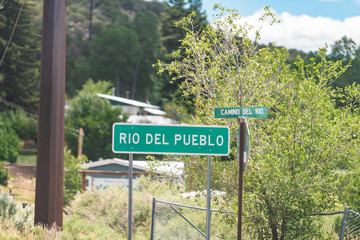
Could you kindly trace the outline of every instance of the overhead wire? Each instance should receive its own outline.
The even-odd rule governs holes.
[[[40,119],[38,118],[40,117],[36,114],[17,104],[0,97],[0,102],[4,103],[4,104],[13,109],[22,111],[26,113],[29,116],[36,120]],[[70,131],[70,134],[77,136],[79,133],[79,131],[80,130],[65,126],[64,125],[65,130]]]
[[[25,3],[25,0],[23,0],[20,8],[15,22],[11,33],[8,41],[4,50],[2,57],[0,61],[0,66],[1,66],[4,59],[9,46],[11,42],[16,28],[22,11],[23,7]],[[1,3],[1,5],[4,1],[4,0]]]

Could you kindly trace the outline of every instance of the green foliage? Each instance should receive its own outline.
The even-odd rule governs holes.
[[[5,185],[6,187],[7,183],[7,169],[6,171],[4,162],[0,162],[0,185]]]
[[[139,46],[138,37],[135,31],[122,26],[109,26],[102,29],[101,33],[96,36],[91,43],[90,63],[94,73],[94,78],[98,79],[100,78],[113,79],[115,83],[116,95],[120,97],[120,88],[121,90],[121,95],[125,96],[127,91],[131,90],[131,84],[139,51]]]
[[[117,239],[127,239],[128,213],[128,189],[120,186],[113,186],[105,190],[101,190],[88,191],[81,195],[77,196],[73,202],[66,209],[67,214],[65,217],[65,231],[72,235],[76,235],[79,231],[85,234],[90,234],[90,229],[86,230],[79,226],[68,228],[67,219],[73,222],[71,219],[82,219],[82,225],[98,226],[96,231],[102,231],[99,229],[111,229],[108,233],[106,239],[109,239],[114,233],[118,234]],[[171,189],[163,182],[155,182],[149,178],[142,177],[138,179],[138,184],[135,188],[133,194],[133,229],[134,239],[149,239],[151,224],[152,202],[153,198],[160,198],[163,200],[187,204],[194,201],[178,197],[179,192],[175,189]],[[200,204],[204,205],[204,200]]]
[[[69,204],[71,200],[73,200],[76,195],[81,192],[82,178],[80,172],[81,168],[81,164],[88,161],[86,156],[84,155],[81,156],[76,158],[72,155],[70,150],[65,149],[64,152],[64,206],[70,205]]]
[[[341,76],[340,76],[338,80],[332,84],[334,88],[344,88],[354,83],[359,85],[360,81],[360,71],[359,73],[360,65],[360,46],[356,44],[353,40],[348,38],[345,36],[336,42],[332,46],[332,50],[329,56],[330,59],[336,61],[340,60],[347,64],[351,65],[348,70]]]
[[[7,50],[4,60],[1,64],[0,70],[2,77],[2,81],[0,81],[0,97],[4,98],[8,100],[24,107],[32,111],[37,111],[38,96],[39,72],[40,60],[39,62],[40,52],[40,24],[35,19],[37,1],[27,1],[24,5],[19,20],[17,24],[15,33]],[[18,14],[21,7],[21,2],[17,0],[10,0],[2,3],[0,11],[0,17],[1,21],[0,28],[0,52],[3,54],[12,31]]]
[[[66,240],[79,239],[85,240],[102,239],[106,240],[117,239],[127,239],[125,238],[119,238],[119,234],[111,227],[100,221],[89,221],[88,219],[74,215],[65,216],[63,226],[64,224],[64,230],[63,234],[62,239]]]
[[[118,117],[121,115],[121,108],[113,108],[108,101],[93,95],[83,94],[85,95],[80,95],[71,100],[69,104],[70,108],[66,111],[65,124],[67,128],[65,134],[65,140],[69,149],[75,154],[78,152],[78,134],[72,129],[78,129],[83,128],[84,132],[83,141],[83,154],[87,156],[91,160],[96,160],[99,158],[106,158],[114,156],[112,152],[111,140],[112,136],[112,125],[116,122],[126,121],[127,116],[123,116],[122,120]]]
[[[339,195],[341,199],[345,206],[349,206],[350,208],[351,209],[357,212],[360,212],[360,188],[359,190],[360,182],[360,164],[356,163],[355,167],[346,172],[343,172],[341,176],[340,187],[340,191]]]
[[[16,229],[21,232],[30,231],[33,229],[33,224],[34,220],[33,217],[34,209],[33,205],[28,205],[24,208],[21,203],[16,202],[12,196],[4,192],[0,192],[0,219],[3,224],[5,220],[10,224]]]
[[[112,94],[112,89],[113,85],[110,81],[100,80],[95,83],[91,78],[86,81],[86,82],[82,87],[82,88],[78,93],[78,95],[91,94],[96,94],[98,93],[110,95]]]
[[[12,111],[8,111],[3,117],[8,119],[10,123],[12,128],[16,133],[19,137],[19,138],[23,140],[27,140],[31,139],[36,140],[37,138],[37,134],[38,122],[32,117],[27,116],[25,112],[21,110],[18,110],[14,112]]]
[[[93,22],[92,35],[92,41],[88,36],[88,14],[90,9],[87,9],[88,1],[72,1],[68,2],[69,25],[68,32],[68,42],[67,81],[66,91],[70,96],[74,96],[76,92],[86,80],[90,77],[96,82],[101,79],[106,79],[110,80],[114,83],[117,96],[128,96],[133,99],[146,100],[153,94],[152,88],[154,79],[154,70],[151,66],[160,53],[159,14],[164,11],[165,3],[152,1],[145,1],[141,0],[133,1],[122,0],[116,1],[106,1],[100,0],[93,5],[92,24]]]
[[[3,161],[15,162],[17,161],[18,153],[18,149],[19,139],[15,131],[11,128],[11,124],[7,119],[2,116],[0,116],[0,143],[1,141],[0,148],[0,160]]]
[[[268,106],[270,116],[266,119],[248,119],[251,136],[251,160],[248,165],[245,175],[244,209],[245,227],[252,235],[252,239],[305,239],[321,238],[321,233],[316,223],[310,218],[308,214],[332,210],[337,199],[338,169],[351,167],[359,156],[357,149],[359,145],[359,119],[353,112],[356,108],[349,104],[341,109],[337,109],[332,98],[343,94],[333,90],[330,86],[348,67],[343,67],[341,61],[334,62],[327,60],[324,49],[320,49],[317,57],[306,63],[299,57],[295,63],[296,69],[292,69],[287,62],[288,53],[286,49],[271,47],[259,48],[254,44],[260,37],[260,30],[256,30],[255,40],[248,37],[249,25],[237,25],[238,13],[223,9],[231,15],[219,15],[221,19],[201,32],[193,30],[193,16],[184,19],[181,23],[187,33],[180,48],[173,56],[175,60],[169,65],[159,65],[160,72],[167,71],[176,79],[185,78],[180,88],[185,98],[197,96],[193,103],[197,107],[197,117],[190,120],[189,124],[220,125],[230,126],[232,142],[236,143],[237,120],[229,119],[217,119],[213,117],[214,107],[259,106]],[[233,144],[228,158],[214,158],[212,172],[213,180],[212,185],[213,189],[227,192],[225,205],[237,211],[238,168],[236,157],[236,149]],[[188,186],[200,190],[205,188],[206,184],[205,174],[206,158],[193,157],[184,159],[186,163],[185,176],[188,182]],[[278,22],[268,8],[262,19],[270,18],[271,23]],[[359,98],[351,98],[357,103]]]

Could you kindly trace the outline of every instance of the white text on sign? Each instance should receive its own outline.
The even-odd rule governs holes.
[[[211,135],[186,134],[176,134],[172,137],[173,141],[173,145],[177,145],[182,144],[186,146],[190,145],[195,146],[222,146],[224,143],[224,138],[221,134],[215,137]],[[149,133],[145,133],[145,144],[147,145],[151,144],[162,145],[170,145],[168,138],[171,138],[165,134],[161,134],[157,133],[153,134]],[[139,144],[142,140],[139,133],[119,133],[119,144]]]

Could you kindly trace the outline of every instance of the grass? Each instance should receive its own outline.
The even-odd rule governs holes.
[[[37,155],[36,150],[29,150],[21,149],[23,150],[19,150],[19,155],[17,163],[21,164],[26,165],[36,166],[36,157]]]
[[[19,144],[19,154],[18,158],[17,163],[21,164],[26,165],[36,166],[36,162],[37,150],[34,148],[28,148],[24,147],[24,141],[21,141]]]

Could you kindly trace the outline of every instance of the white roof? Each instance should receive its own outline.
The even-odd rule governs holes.
[[[144,108],[144,111],[148,112],[154,115],[165,115],[168,114],[164,111],[158,109],[150,108]]]
[[[172,124],[176,124],[176,121],[169,118],[161,117],[163,116],[145,115],[130,115],[128,119],[127,120],[128,123],[144,123],[169,125]]]
[[[160,162],[160,165],[156,167],[156,172],[160,174],[165,173],[171,173],[176,175],[180,175],[182,174],[184,165],[183,162],[167,162],[163,161],[165,162]],[[114,164],[116,164],[127,167],[129,166],[129,162],[130,161],[121,159],[115,158],[111,159],[107,159],[103,160],[101,159],[98,161],[93,162],[85,163],[80,166],[83,168],[89,168],[107,165]],[[151,162],[149,161],[144,161],[134,160],[133,163],[133,168],[145,171],[149,169]]]
[[[142,102],[130,99],[114,96],[102,94],[98,93],[97,96],[110,100],[117,102],[120,104],[125,105],[129,105],[138,107],[143,108],[160,109],[160,108],[161,107],[150,104],[149,104]]]

